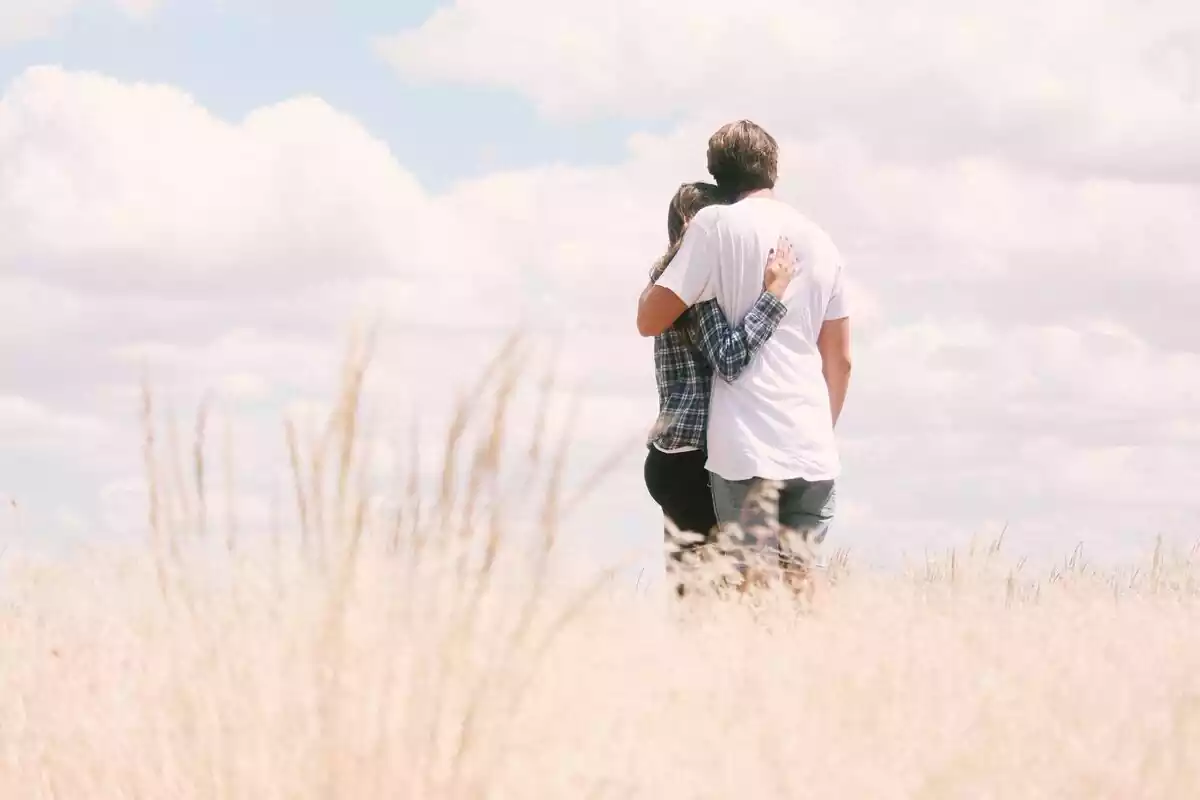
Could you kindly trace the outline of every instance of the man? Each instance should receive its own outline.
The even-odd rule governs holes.
[[[657,281],[641,295],[637,328],[642,336],[653,336],[668,328],[688,307],[715,297],[730,322],[738,325],[760,294],[767,252],[784,236],[793,246],[799,274],[782,297],[788,310],[775,333],[736,382],[714,382],[707,440],[714,506],[722,527],[736,522],[744,535],[743,543],[761,555],[774,556],[804,577],[813,563],[835,512],[835,483],[841,469],[833,431],[844,404],[851,369],[849,317],[842,257],[828,236],[813,222],[773,196],[778,169],[778,148],[774,138],[753,122],[742,120],[724,126],[709,139],[708,169],[718,184],[740,198],[732,205],[706,207],[693,218],[678,252]]]

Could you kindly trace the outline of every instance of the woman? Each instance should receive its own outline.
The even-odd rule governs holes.
[[[769,254],[764,274],[764,290],[740,325],[732,328],[715,300],[708,300],[688,309],[671,328],[654,338],[654,352],[659,405],[658,421],[650,435],[644,473],[647,490],[678,531],[693,534],[690,542],[677,542],[668,561],[668,572],[679,566],[683,553],[711,544],[717,524],[706,465],[705,447],[708,411],[714,375],[731,382],[739,376],[762,345],[771,337],[787,310],[780,297],[792,279],[795,264],[790,246],[783,238]],[[689,221],[700,209],[713,204],[727,202],[716,185],[699,182],[682,185],[671,200],[668,215],[669,249],[651,270],[651,282],[657,279],[677,252]],[[682,595],[682,586],[676,583],[676,591]]]

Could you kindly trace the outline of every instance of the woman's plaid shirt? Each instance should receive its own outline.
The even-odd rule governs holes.
[[[731,327],[716,300],[709,300],[688,309],[670,329],[655,337],[654,354],[659,404],[659,416],[648,442],[665,450],[688,448],[705,449],[706,431],[714,373],[727,381],[735,380],[749,363],[752,357],[771,336],[786,313],[786,307],[776,296],[764,291],[738,327]]]

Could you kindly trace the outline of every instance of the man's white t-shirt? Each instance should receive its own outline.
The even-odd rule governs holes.
[[[782,297],[788,309],[778,328],[735,382],[714,380],[708,431],[708,470],[730,481],[750,478],[824,480],[836,478],[841,470],[827,388],[816,342],[823,322],[848,317],[841,256],[827,234],[794,208],[769,196],[752,196],[731,205],[705,207],[692,219],[676,256],[656,282],[690,305],[715,297],[731,324],[739,324],[761,293],[767,256],[782,234],[791,242],[797,262],[795,276]]]

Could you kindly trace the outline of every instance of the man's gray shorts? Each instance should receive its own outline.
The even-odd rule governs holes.
[[[835,480],[811,481],[800,479],[773,481],[755,478],[733,482],[711,473],[711,485],[715,511],[722,530],[729,533],[735,556],[778,557],[781,566],[818,567],[822,565],[820,549],[834,517],[836,506]]]

